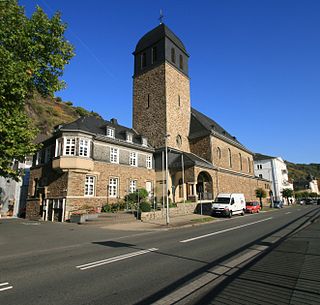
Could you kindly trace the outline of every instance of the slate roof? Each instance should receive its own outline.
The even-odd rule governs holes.
[[[190,134],[189,136],[192,140],[192,138],[196,138],[200,136],[204,136],[209,134],[213,131],[227,138],[240,144],[235,137],[234,137],[230,134],[216,122],[202,113],[193,108],[191,108],[191,119]]]
[[[164,24],[163,23],[158,26],[144,35],[138,42],[135,49],[134,54],[136,54],[140,52],[166,37],[170,39],[176,45],[185,53],[188,55],[188,54],[184,45],[180,39]]]
[[[253,157],[254,161],[265,160],[272,159],[276,159],[277,157],[270,156],[261,154],[259,153],[255,153]]]
[[[96,135],[106,136],[106,127],[109,126],[115,129],[115,138],[121,140],[126,141],[126,132],[132,133],[133,137],[133,143],[141,145],[141,136],[133,129],[125,127],[126,126],[119,125],[115,119],[111,119],[110,121],[104,120],[100,118],[92,116],[86,116],[80,118],[73,122],[66,124],[56,126],[56,130],[67,131],[81,131]]]
[[[213,164],[206,160],[192,153],[184,152],[180,151],[170,148],[168,154],[168,160],[169,160],[168,164],[170,168],[175,168],[180,169],[182,166],[181,162],[182,162],[181,157],[182,153],[184,157],[184,165],[186,168],[194,166],[196,166],[204,168],[214,169],[214,168]],[[159,152],[164,150],[162,149],[161,149],[157,151]]]

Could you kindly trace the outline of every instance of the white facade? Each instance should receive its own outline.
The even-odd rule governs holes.
[[[29,157],[24,163],[16,162],[13,164],[17,168],[24,171],[24,176],[18,181],[8,178],[0,177],[0,190],[1,188],[0,197],[0,217],[18,217],[22,209],[25,208],[27,195],[27,191],[29,182],[29,178],[30,168],[32,164],[32,161]]]
[[[270,157],[265,159],[257,160],[254,161],[254,171],[256,176],[262,178],[266,179],[271,181],[271,188],[273,196],[272,200],[283,200],[282,191],[284,189],[293,189],[293,184],[288,182],[288,174],[287,167],[285,163],[281,157],[273,157],[275,158]]]
[[[315,193],[319,194],[319,192],[318,183],[316,179],[313,180],[309,182],[309,187],[310,191]]]

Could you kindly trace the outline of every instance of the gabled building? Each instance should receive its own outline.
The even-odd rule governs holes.
[[[271,194],[272,199],[278,201],[283,199],[282,193],[283,189],[293,189],[293,184],[289,182],[288,173],[287,167],[284,161],[281,157],[275,157],[259,154],[255,154],[254,159],[254,167],[255,175],[261,178],[267,179],[271,181],[271,186],[272,196]]]
[[[37,154],[31,173],[29,192],[30,198],[28,216],[39,215],[48,220],[61,220],[68,219],[71,213],[84,207],[90,207],[99,210],[104,203],[112,203],[122,199],[125,195],[142,187],[147,189],[154,201],[161,202],[167,195],[165,189],[166,178],[164,174],[165,164],[165,148],[168,147],[168,166],[169,170],[168,187],[171,200],[177,202],[187,200],[211,200],[220,192],[229,192],[244,193],[247,200],[254,200],[256,187],[269,188],[269,180],[255,178],[253,167],[253,153],[249,150],[213,120],[191,107],[190,94],[190,83],[188,67],[189,54],[181,40],[163,23],[140,38],[134,52],[133,99],[133,129],[119,125],[115,119],[106,121],[93,117],[82,118],[72,123],[58,126],[51,138],[44,142],[43,150]]]

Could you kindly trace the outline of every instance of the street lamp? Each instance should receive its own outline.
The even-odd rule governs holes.
[[[166,162],[165,166],[166,178],[166,225],[169,225],[169,197],[168,180],[168,156],[167,141],[168,137],[170,137],[169,133],[164,136],[165,138],[165,158]]]

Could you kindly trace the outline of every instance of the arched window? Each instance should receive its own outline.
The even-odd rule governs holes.
[[[171,48],[171,60],[174,64],[176,61],[175,49],[173,48]]]
[[[217,149],[217,157],[219,161],[221,158],[221,150],[218,146]]]
[[[229,167],[232,168],[232,156],[231,151],[228,147],[229,162]]]
[[[179,57],[179,65],[180,69],[184,70],[183,69],[183,57],[181,54]]]
[[[150,106],[150,96],[148,93],[147,100],[147,108],[146,106],[147,110]]]
[[[251,164],[249,156],[247,159],[248,167],[247,166],[248,169],[249,174],[251,171]]]
[[[239,160],[240,170],[242,171],[243,168],[242,163],[242,157],[240,152],[239,154]]]

